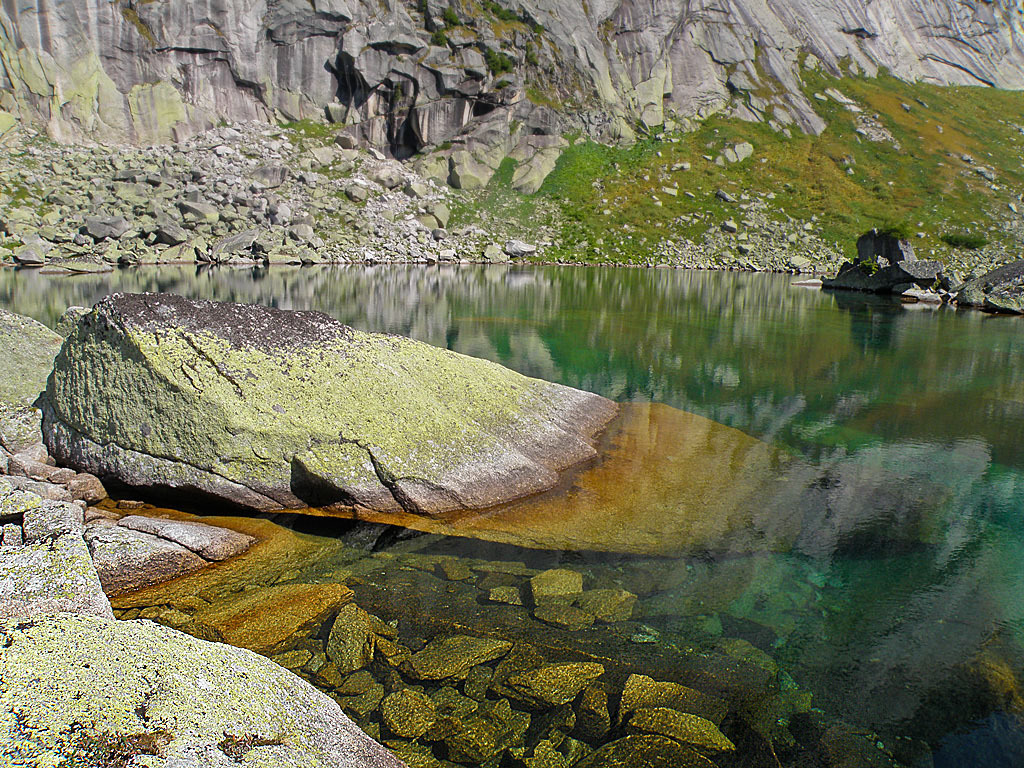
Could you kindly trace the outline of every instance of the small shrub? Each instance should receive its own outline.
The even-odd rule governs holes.
[[[984,235],[966,232],[953,232],[943,234],[940,239],[951,247],[961,249],[974,250],[982,248],[990,242]]]
[[[444,47],[448,47],[448,40],[444,30],[439,28],[432,33],[430,40],[431,44],[435,46]]]
[[[535,48],[531,43],[527,43],[525,49],[525,61],[532,66],[537,66],[539,63],[539,59]]]
[[[453,7],[450,6],[445,8],[442,14],[442,19],[446,27],[454,27],[459,26],[461,22],[457,13]]]
[[[484,3],[484,8],[494,16],[500,20],[508,22],[516,22],[521,21],[519,17],[514,11],[505,8],[491,0]]]
[[[878,227],[877,230],[880,235],[890,236],[900,240],[909,240],[913,235],[913,231],[908,222],[888,222]]]
[[[490,49],[485,50],[485,60],[491,74],[497,76],[512,71],[514,67],[515,63],[512,58],[503,52]]]

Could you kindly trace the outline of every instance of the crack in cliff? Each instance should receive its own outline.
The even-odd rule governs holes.
[[[926,54],[921,57],[924,60],[934,61],[959,70],[970,76],[985,85],[992,88],[996,87],[995,82],[985,78],[970,70],[967,66],[959,64],[934,54]]]

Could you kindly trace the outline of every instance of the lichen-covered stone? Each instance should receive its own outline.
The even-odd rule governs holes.
[[[86,526],[85,538],[104,589],[110,596],[167,581],[205,567],[208,562],[188,549],[174,542],[118,525],[97,521]]]
[[[350,674],[368,665],[373,659],[376,638],[372,617],[355,604],[349,604],[342,608],[335,619],[331,629],[327,644],[327,655],[336,666],[341,674]]]
[[[551,487],[562,469],[596,454],[590,441],[615,413],[616,405],[595,395],[528,378],[490,362],[473,359],[404,338],[356,331],[322,314],[189,300],[165,294],[114,295],[103,300],[73,329],[56,361],[43,404],[47,445],[58,462],[136,486],[162,485],[188,493],[216,497],[256,509],[351,506],[424,514],[488,506]]]
[[[735,751],[735,746],[718,728],[715,724],[699,716],[666,708],[642,708],[633,713],[628,722],[627,729],[630,733],[661,735],[690,746],[705,754],[711,755]]]
[[[88,549],[80,536],[68,534],[43,542],[0,551],[0,619],[21,619],[66,612],[112,617],[112,611],[93,566]]]
[[[434,640],[423,649],[412,656],[409,662],[410,673],[419,680],[440,680],[450,678],[462,678],[473,667],[505,656],[514,644],[510,642],[487,638],[480,638],[468,636],[454,636]]]
[[[381,713],[384,723],[391,732],[400,737],[413,739],[422,736],[438,718],[436,705],[426,694],[410,689],[404,689],[390,694],[381,701]]]
[[[504,686],[512,695],[537,708],[549,708],[570,702],[595,679],[604,674],[605,670],[603,665],[593,662],[559,663],[546,665],[534,670],[511,677],[504,681]]]
[[[0,742],[0,752],[14,760],[42,760],[58,766],[75,746],[82,752],[75,765],[90,768],[106,765],[100,748],[105,739],[122,739],[124,743],[147,743],[140,736],[160,739],[159,753],[145,758],[153,768],[233,768],[239,764],[268,768],[403,768],[403,764],[370,739],[342,714],[335,702],[280,666],[247,650],[206,642],[149,622],[105,620],[97,617],[64,616],[0,624]]]
[[[14,453],[39,440],[39,414],[32,406],[43,389],[62,341],[60,336],[37,321],[0,309],[0,445]]]
[[[642,708],[669,708],[674,710],[698,715],[717,725],[721,723],[727,711],[727,706],[722,700],[678,683],[663,681],[656,681],[649,676],[634,674],[627,679],[622,693],[619,711],[619,723],[624,722],[636,710]]]

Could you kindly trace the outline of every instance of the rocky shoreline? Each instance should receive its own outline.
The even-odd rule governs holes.
[[[663,267],[804,273],[832,272],[842,264],[841,249],[821,238],[815,220],[776,219],[772,192],[717,190],[712,197],[735,210],[727,220],[696,214],[676,223],[680,226],[705,225],[704,235],[695,240],[652,231],[650,256],[632,264],[614,260],[615,251],[565,252],[554,223],[527,226],[477,206],[476,192],[452,189],[444,178],[430,175],[422,164],[397,162],[372,149],[358,149],[348,135],[327,129],[306,132],[258,123],[241,123],[209,130],[177,145],[138,147],[53,144],[24,125],[4,136],[0,173],[10,192],[0,193],[0,265],[34,268],[57,274],[89,273],[127,266],[167,263],[248,266],[284,264],[473,263],[522,262],[544,264]],[[952,268],[963,274],[988,272],[1011,255],[992,249],[957,258]],[[540,219],[557,216],[552,208]]]

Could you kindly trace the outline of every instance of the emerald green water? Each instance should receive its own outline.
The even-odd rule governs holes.
[[[1024,766],[1024,735],[1013,712],[1022,702],[1016,689],[1024,664],[1024,320],[796,288],[783,276],[628,269],[387,266],[197,272],[189,267],[166,267],[69,278],[0,270],[0,306],[53,324],[69,304],[89,305],[111,291],[171,291],[190,296],[324,311],[358,328],[397,333],[505,364],[521,372],[600,393],[619,401],[656,401],[711,418],[792,452],[813,470],[793,479],[801,529],[790,550],[752,557],[721,551],[688,553],[691,576],[686,584],[641,597],[644,622],[668,632],[682,620],[721,621],[723,630],[768,651],[827,714],[877,733],[890,746],[898,736],[928,742],[935,766]],[[459,541],[450,548],[467,554],[488,549],[482,542]],[[567,560],[596,557],[564,553]]]

